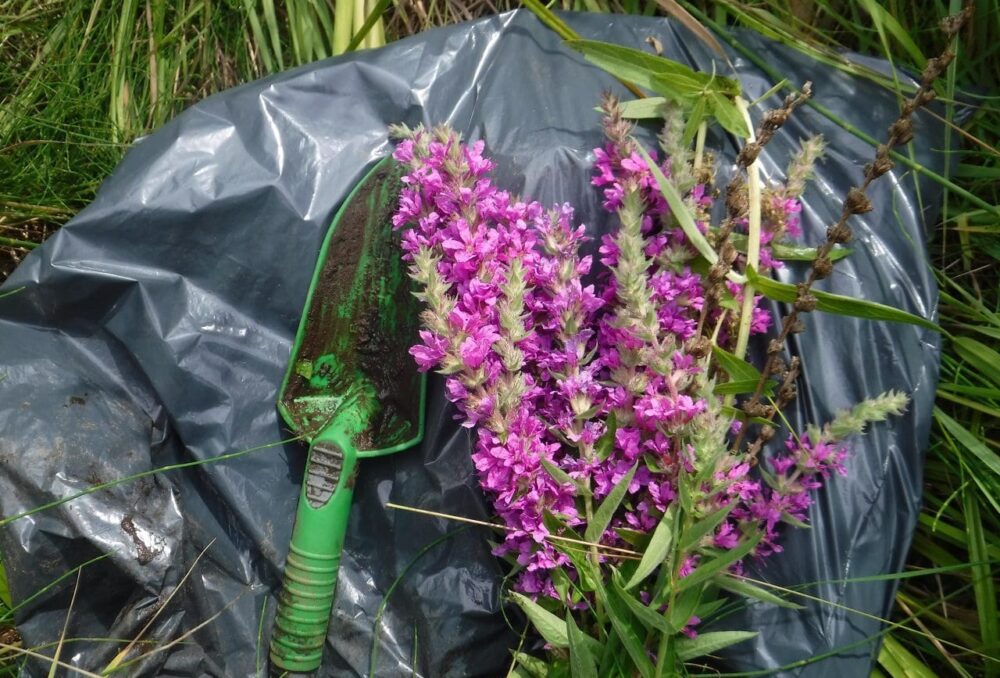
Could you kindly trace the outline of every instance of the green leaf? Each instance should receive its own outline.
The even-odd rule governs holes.
[[[583,494],[589,495],[591,491],[585,484],[573,478],[566,472],[555,464],[543,458],[539,461],[548,474],[560,484],[568,484],[573,486]]]
[[[797,246],[789,244],[779,243],[772,243],[770,246],[774,257],[780,260],[787,261],[803,261],[810,262],[816,259],[818,252],[817,248]],[[829,252],[828,257],[831,261],[838,261],[847,257],[853,253],[853,249],[836,246]]]
[[[601,461],[605,461],[610,455],[613,450],[617,428],[617,419],[613,409],[607,416],[606,431],[598,440],[595,445],[595,453]]]
[[[799,529],[812,529],[811,525],[793,516],[789,513],[786,512],[781,515],[781,520],[787,524]]]
[[[667,101],[665,97],[648,97],[643,99],[637,99],[621,102],[619,105],[622,117],[629,119],[662,119],[665,111],[664,107]]]
[[[784,261],[800,261],[811,262],[815,260],[818,253],[817,248],[801,246],[789,243],[773,242],[769,244],[774,258]],[[854,250],[837,245],[831,250],[828,256],[831,261],[838,261],[850,255]],[[738,251],[745,253],[748,239],[745,234],[737,233],[732,233],[729,238]]]
[[[734,380],[722,384],[718,384],[713,388],[713,393],[717,395],[735,395],[754,392],[758,384],[758,380]],[[775,384],[772,380],[767,380],[761,392],[765,395],[770,395],[773,393]]]
[[[713,357],[721,368],[729,375],[731,379],[739,381],[756,381],[760,379],[761,374],[759,370],[747,361],[717,346],[712,346]]]
[[[774,605],[791,609],[803,609],[803,606],[791,602],[767,590],[741,579],[727,575],[718,577],[715,581],[720,588],[734,594],[751,598]]]
[[[572,563],[579,576],[578,585],[582,590],[590,592],[595,590],[595,573],[593,564],[588,557],[586,553],[581,550],[582,546],[578,544],[567,544],[559,540],[552,539],[551,543],[555,549],[566,555]],[[584,537],[565,524],[548,510],[543,510],[543,523],[551,534],[565,537],[583,542]]]
[[[611,584],[618,596],[626,605],[638,621],[645,627],[651,631],[658,631],[664,633],[675,633],[664,616],[627,593],[622,585],[619,573],[615,572]]]
[[[678,639],[676,646],[678,656],[682,661],[686,661],[703,656],[737,643],[752,639],[757,636],[759,632],[733,631],[700,633],[696,638],[691,639],[687,638]]]
[[[721,409],[722,413],[731,418],[762,425],[771,424],[771,421],[761,417],[749,417],[743,410],[730,406],[723,405]]]
[[[749,131],[743,116],[732,99],[720,93],[712,93],[710,100],[710,111],[724,129],[741,139],[749,138]]]
[[[962,505],[966,526],[966,541],[969,557],[976,564],[971,569],[973,589],[983,647],[994,653],[1000,646],[1000,613],[997,606],[997,592],[994,574],[985,562],[989,560],[989,547],[986,539],[992,539],[994,535],[987,532],[982,521],[979,498],[972,491],[962,491]],[[987,675],[991,678],[998,673],[989,671]]]
[[[903,27],[893,15],[875,0],[859,0],[859,4],[869,13],[878,31],[882,35],[883,29],[887,30],[899,43],[918,67],[922,67],[926,62],[926,58],[921,51],[911,36],[909,31]]]
[[[695,523],[683,532],[684,534],[679,543],[679,547],[682,552],[687,552],[698,544],[704,536],[714,531],[726,518],[736,505],[734,502],[710,514],[701,520]]]
[[[594,657],[587,643],[588,640],[597,644],[600,649],[598,641],[587,635],[577,627],[571,613],[567,610],[565,623],[568,633],[571,671],[573,678],[597,678],[598,674]]]
[[[549,674],[549,664],[544,660],[522,652],[517,652],[513,655],[517,663],[517,668],[523,669],[524,672],[532,678],[547,678]]]
[[[755,546],[761,541],[763,534],[757,533],[734,548],[713,559],[709,560],[696,568],[692,573],[678,582],[677,590],[681,591],[704,582],[713,577],[750,553]]]
[[[6,575],[2,561],[0,561],[0,619],[3,619],[5,612],[13,606],[12,600]]]
[[[633,663],[643,678],[653,678],[655,670],[646,653],[642,638],[635,628],[633,618],[626,605],[612,588],[598,593],[604,599],[605,607],[615,632],[621,641]]]
[[[698,588],[692,588],[683,592],[675,598],[674,602],[668,610],[668,620],[673,632],[678,634],[685,627],[694,615],[694,611],[698,606],[701,596],[702,591]]]
[[[617,527],[614,530],[619,537],[632,546],[638,548],[645,549],[650,540],[650,534],[629,528]]]
[[[913,324],[929,329],[940,332],[941,328],[928,320],[893,307],[873,302],[811,289],[818,302],[817,310],[832,314],[876,320]],[[772,300],[788,303],[795,301],[797,293],[797,286],[791,284],[779,282],[759,274],[751,267],[747,268],[747,278],[756,290]]]
[[[690,210],[675,187],[666,177],[641,144],[636,143],[636,148],[647,164],[651,171],[663,196],[667,201],[673,215],[684,232],[688,240],[708,262],[714,264],[718,258],[716,253],[703,234],[698,229]]]
[[[604,42],[584,40],[567,40],[566,45],[580,52],[588,61],[617,77],[677,101],[683,101],[705,90],[735,96],[740,92],[739,82],[734,79],[698,72],[683,64],[639,50]]]
[[[990,380],[1000,387],[1000,355],[997,351],[974,339],[960,336],[954,338],[952,342],[956,352],[960,357],[976,370],[978,374]]]
[[[936,678],[938,674],[921,662],[918,658],[903,647],[890,633],[884,637],[883,645],[878,658],[879,664],[894,678]]]
[[[673,503],[666,511],[657,525],[634,574],[624,588],[631,589],[635,587],[665,561],[671,549],[676,511]]]
[[[569,646],[566,624],[563,620],[540,606],[529,598],[516,592],[511,592],[512,598],[524,611],[530,622],[543,638],[554,647],[565,648]]]
[[[694,613],[697,616],[703,621],[710,620],[715,613],[727,603],[726,599],[722,597],[717,597],[713,599],[706,601],[703,600],[696,609]]]
[[[707,97],[703,95],[694,97],[692,108],[687,114],[687,118],[682,136],[682,143],[686,146],[690,145],[695,137],[698,127],[708,112]]]
[[[593,518],[588,525],[585,532],[585,541],[597,544],[610,523],[614,513],[619,506],[625,495],[637,468],[637,463],[629,471],[614,487],[595,512]]]
[[[699,89],[695,86],[692,91],[690,83],[697,83],[697,79],[689,77],[685,71],[691,70],[676,63],[642,51],[604,42],[584,40],[566,40],[565,45],[582,53],[586,60],[618,78],[649,90],[657,90],[656,76],[661,75],[672,76],[682,81],[684,94],[679,95],[676,90],[660,93],[673,100],[680,101]]]
[[[985,465],[987,469],[1000,478],[1000,456],[988,448],[979,438],[940,409],[935,407],[933,413],[940,426]]]

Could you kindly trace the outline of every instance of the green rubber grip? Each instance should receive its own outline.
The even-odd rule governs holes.
[[[320,667],[335,594],[339,564],[350,512],[358,453],[342,427],[328,427],[317,436],[310,449],[291,542],[285,566],[283,584],[270,645],[270,658],[274,665],[288,672],[307,673]]]

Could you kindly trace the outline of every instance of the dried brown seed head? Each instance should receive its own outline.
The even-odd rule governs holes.
[[[815,260],[813,264],[816,279],[825,279],[831,275],[833,268],[833,263],[829,257],[822,257]]]
[[[841,222],[832,226],[827,229],[827,239],[832,242],[842,244],[849,242],[853,234],[850,227],[846,224]]]
[[[737,158],[737,162],[742,168],[746,168],[756,161],[763,147],[757,142],[747,142],[741,150]]]
[[[747,214],[749,210],[749,202],[746,184],[741,175],[736,175],[730,182],[726,190],[726,205],[728,213],[732,219],[737,219],[741,218]]]
[[[806,328],[804,322],[795,315],[786,316],[786,322],[788,325],[788,334],[798,334],[804,332]]]
[[[931,89],[922,89],[916,97],[916,103],[920,106],[925,106],[936,98],[937,95],[935,90]]]
[[[697,359],[702,359],[706,357],[711,350],[712,344],[708,337],[702,336],[698,336],[689,343],[688,352]]]
[[[778,391],[778,396],[779,400],[786,403],[794,400],[797,395],[797,387],[793,384],[783,384]]]
[[[893,122],[889,129],[891,139],[895,145],[902,145],[907,143],[913,139],[913,124],[911,119],[907,117],[902,117]]]
[[[763,425],[759,433],[759,438],[764,442],[771,440],[774,436],[776,432],[775,427],[768,425]]]
[[[795,309],[800,312],[810,312],[814,311],[817,305],[817,300],[815,296],[807,292],[803,293],[805,288],[800,288],[798,297],[795,300],[793,305]]]
[[[726,264],[731,266],[736,259],[738,255],[736,248],[728,240],[723,246],[720,253],[721,258]]]
[[[869,212],[873,209],[872,204],[863,190],[858,187],[852,187],[849,191],[844,202],[844,212],[847,214],[861,214]]]

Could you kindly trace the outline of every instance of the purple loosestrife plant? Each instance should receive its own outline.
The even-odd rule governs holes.
[[[741,322],[757,335],[771,329],[771,316],[754,302],[743,305],[744,279],[729,273],[746,266],[747,218],[739,196],[727,198],[730,215],[725,223],[711,224],[714,173],[709,161],[686,152],[670,120],[648,163],[613,98],[604,102],[606,143],[596,151],[592,182],[619,226],[598,243],[599,267],[579,250],[588,237],[568,204],[547,208],[512,196],[493,184],[482,141],[466,145],[450,128],[392,128],[399,141],[394,157],[407,168],[394,226],[402,230],[402,252],[424,303],[422,341],[410,350],[420,368],[444,374],[446,395],[475,436],[473,459],[480,483],[502,524],[504,537],[493,551],[512,563],[512,594],[552,649],[551,662],[644,676],[675,674],[692,657],[754,635],[740,632],[706,633],[697,641],[699,623],[720,606],[719,590],[790,604],[742,579],[743,561],[779,552],[782,524],[805,524],[813,495],[831,475],[846,473],[849,436],[904,409],[907,397],[892,392],[864,402],[825,425],[792,432],[758,466],[756,452],[731,443],[753,419],[731,406],[733,395],[753,391],[761,373],[731,352]],[[765,187],[760,203],[759,272],[780,266],[779,249],[799,231],[799,196],[822,143],[810,139],[792,161],[785,185]],[[786,367],[777,402],[791,399],[797,369]],[[716,242],[718,262],[708,268],[697,238]],[[670,201],[661,181],[671,182],[683,204]],[[767,380],[764,395],[779,385]]]

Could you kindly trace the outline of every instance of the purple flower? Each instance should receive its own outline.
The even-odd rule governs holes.
[[[705,313],[707,282],[694,270],[697,253],[681,229],[673,226],[670,210],[636,144],[625,136],[596,149],[592,184],[603,193],[604,207],[613,212],[639,199],[636,241],[626,243],[616,235],[603,236],[595,249],[600,266],[580,251],[589,241],[568,203],[548,209],[536,202],[519,200],[493,184],[482,140],[464,145],[453,131],[417,129],[398,145],[393,156],[408,168],[392,225],[402,230],[402,254],[423,286],[428,326],[410,351],[420,370],[443,369],[446,394],[464,425],[477,431],[472,459],[481,485],[508,531],[494,553],[513,557],[521,567],[514,586],[527,595],[559,598],[549,573],[557,567],[577,577],[566,554],[554,547],[545,517],[549,513],[575,529],[585,530],[587,516],[576,482],[589,487],[594,499],[600,501],[632,470],[626,497],[600,542],[609,545],[623,544],[614,527],[652,532],[675,501],[684,475],[700,471],[705,451],[693,445],[692,433],[714,424],[719,406],[709,400],[704,364],[688,349],[700,326],[706,336],[717,324],[719,345],[731,345],[719,303]],[[730,516],[702,540],[705,546],[734,549],[746,533],[764,533],[753,555],[762,556],[779,551],[779,530],[784,518],[807,519],[811,492],[833,473],[844,473],[844,447],[804,437],[787,440],[785,452],[769,459],[773,488],[742,459],[725,456],[710,469],[694,500],[703,516],[730,505]],[[799,202],[783,199],[772,204],[771,222],[765,225],[761,259],[764,269],[776,266],[768,243],[798,229]],[[684,198],[695,208],[697,227],[707,233],[714,193],[695,183]],[[751,333],[767,332],[772,318],[754,297]],[[694,571],[700,555],[686,553],[679,572],[682,577]],[[613,414],[618,424],[610,447],[602,444]],[[545,466],[556,466],[574,480],[557,480]],[[729,292],[740,305],[742,288],[727,282]],[[671,159],[660,162],[651,154],[665,174],[671,177]],[[694,637],[695,616],[683,631]]]

